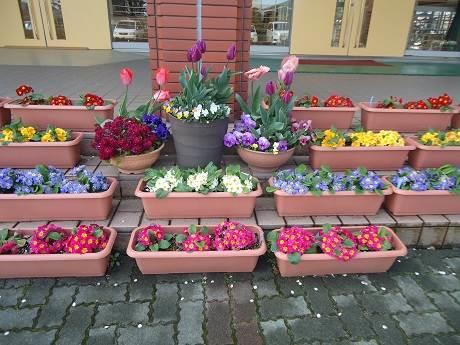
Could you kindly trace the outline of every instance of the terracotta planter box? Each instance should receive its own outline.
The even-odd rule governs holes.
[[[112,206],[113,195],[118,184],[117,180],[113,178],[108,178],[110,185],[108,190],[100,193],[62,194],[38,194],[30,195],[0,194],[0,221],[6,222],[25,221],[71,220],[105,220],[109,216]]]
[[[280,190],[274,191],[274,196],[277,213],[281,216],[316,216],[339,215],[375,215],[381,207],[384,201],[385,196],[392,194],[391,188],[387,188],[382,195],[367,192],[363,194],[357,194],[352,191],[345,191],[333,193],[327,192],[323,192],[320,196],[316,196],[310,193],[301,195],[292,195]],[[271,187],[273,180],[271,177],[269,183]]]
[[[369,103],[359,103],[361,110],[361,123],[365,130],[393,130],[403,132],[417,132],[431,129],[440,130],[444,130],[449,127],[453,116],[453,112],[443,112],[439,110],[427,109],[429,110],[395,109],[384,109],[371,107]]]
[[[292,118],[299,120],[312,120],[312,128],[325,130],[334,127],[338,129],[348,129],[351,127],[354,114],[360,108],[356,107],[339,107],[335,108],[329,107],[312,107],[308,108],[302,107],[294,107],[292,111]]]
[[[416,137],[407,137],[406,140],[407,143],[416,147],[416,150],[409,152],[409,165],[416,169],[431,168],[437,168],[448,163],[455,166],[460,166],[460,146],[431,146],[420,143]]]
[[[4,106],[7,102],[12,101],[8,98],[0,98],[0,127],[2,127],[5,125],[10,123],[11,121],[11,115],[10,110],[4,107]]]
[[[72,168],[80,161],[80,143],[83,138],[83,133],[77,132],[72,133],[72,140],[65,142],[37,142],[15,143],[10,143],[7,145],[0,145],[0,168],[33,168],[37,165],[41,164],[53,166],[57,168]]]
[[[216,272],[252,272],[254,269],[260,256],[266,252],[266,246],[262,229],[257,226],[249,226],[247,227],[259,235],[260,248],[250,250],[230,251],[183,252],[178,251],[139,252],[134,250],[136,234],[142,228],[137,228],[132,232],[127,251],[127,255],[135,259],[138,267],[143,274],[187,273]],[[184,228],[179,226],[164,226],[165,233],[182,233]],[[210,231],[213,226],[209,226]]]
[[[97,276],[104,276],[109,262],[110,256],[117,234],[116,230],[112,228],[104,228],[109,235],[107,246],[103,251],[97,253],[81,254],[33,254],[11,255],[0,255],[0,278],[21,278],[44,277],[74,277]],[[24,234],[31,234],[34,230],[16,229],[11,230]]]
[[[241,147],[237,147],[237,152],[240,158],[253,170],[257,172],[272,172],[276,170],[283,165],[287,163],[294,154],[295,149],[294,148],[274,154],[269,152],[261,152],[250,150],[246,148]]]
[[[104,101],[109,104],[102,106],[97,106],[93,109],[89,110],[84,106],[62,106],[40,105],[30,105],[24,106],[17,103],[17,101],[9,101],[4,107],[10,109],[12,118],[16,119],[20,118],[25,124],[44,130],[51,124],[57,127],[68,129],[75,131],[93,131],[96,123],[96,118],[103,120],[112,119],[114,114],[114,108],[117,101],[109,99]],[[74,102],[78,102],[78,100],[71,100]]]
[[[137,197],[141,198],[146,215],[150,219],[195,218],[211,218],[250,217],[254,210],[257,197],[263,194],[260,184],[257,185],[257,190],[249,193],[236,196],[226,192],[213,192],[205,195],[195,192],[171,192],[164,198],[156,198],[155,193],[148,192],[144,192],[145,182],[141,179],[136,187],[135,194]]]
[[[323,253],[317,254],[305,254],[301,256],[301,261],[297,264],[293,264],[289,263],[287,254],[276,252],[275,254],[280,275],[284,277],[316,275],[356,273],[378,273],[388,271],[398,257],[407,255],[407,248],[393,231],[389,228],[385,227],[386,231],[391,234],[393,249],[389,251],[373,252],[360,252],[353,258],[346,262],[342,261]],[[353,231],[357,231],[363,228],[363,226],[356,226],[354,227],[346,227],[346,229]],[[307,230],[316,233],[322,229],[319,228],[307,228]]]
[[[460,128],[460,106],[456,106],[458,107],[455,107],[454,116],[453,114],[451,125],[452,128]]]
[[[415,146],[407,145],[400,147],[395,146],[377,147],[344,147],[334,148],[324,147],[317,145],[309,146],[310,164],[314,169],[318,169],[322,166],[328,166],[333,170],[341,170],[352,169],[360,167],[365,167],[369,170],[396,170],[402,167],[407,159],[410,151],[415,150]]]
[[[423,191],[412,191],[399,189],[386,179],[385,180],[393,190],[392,194],[386,197],[384,205],[386,209],[396,216],[405,215],[446,214],[460,214],[460,195],[453,194],[448,191],[437,190]]]

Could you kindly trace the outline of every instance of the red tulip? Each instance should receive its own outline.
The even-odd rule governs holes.
[[[160,86],[165,84],[168,80],[169,72],[166,68],[159,68],[157,71],[155,76],[156,80],[156,81]]]
[[[120,76],[121,81],[124,86],[128,86],[131,84],[133,76],[133,71],[129,68],[124,68],[122,69],[121,69],[119,74]]]

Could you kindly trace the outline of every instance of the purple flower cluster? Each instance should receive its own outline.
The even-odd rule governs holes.
[[[110,187],[107,178],[101,173],[93,173],[87,170],[85,166],[80,166],[73,168],[66,177],[63,172],[53,167],[39,166],[32,170],[24,170],[5,168],[7,169],[0,169],[0,194],[40,194],[63,193],[92,193],[105,191]]]
[[[416,191],[437,190],[444,190],[451,191],[460,188],[460,168],[451,166],[446,166],[439,168],[435,168],[425,169],[418,171],[408,167],[398,170],[397,174],[390,177],[390,182],[395,186],[400,189]]]
[[[381,179],[373,172],[362,168],[341,173],[333,173],[328,168],[324,167],[318,170],[308,170],[304,164],[294,169],[283,170],[276,173],[273,177],[273,189],[283,191],[289,194],[307,194],[305,193],[319,194],[323,192],[337,192],[344,191],[367,192],[378,192],[384,190],[385,186]]]
[[[157,138],[164,142],[168,139],[170,133],[166,125],[161,118],[161,117],[155,114],[146,114],[141,117],[141,122],[147,125],[151,128],[152,132],[156,134]]]

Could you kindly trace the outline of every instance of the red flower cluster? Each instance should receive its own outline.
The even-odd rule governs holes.
[[[148,247],[160,241],[165,238],[165,233],[161,226],[159,225],[149,225],[151,226],[147,226],[138,232],[137,237],[137,243],[143,246]]]
[[[133,155],[139,155],[149,150],[158,143],[158,139],[155,133],[153,133],[149,126],[142,123],[135,119],[132,119],[119,116],[112,121],[106,122],[103,126],[97,125],[95,132],[95,138],[92,146],[98,151],[99,157],[103,160],[107,160],[113,157],[124,154]]]
[[[62,95],[58,95],[58,96],[51,97],[49,101],[49,104],[55,106],[65,106],[72,105],[72,101],[67,97]]]
[[[26,94],[34,92],[33,88],[31,86],[25,85],[21,85],[16,89],[16,93],[18,96],[22,96]]]
[[[60,253],[64,251],[69,234],[59,227],[53,224],[39,226],[34,232],[30,240],[30,252],[33,254],[55,254]]]
[[[386,233],[382,233],[376,225],[370,225],[360,231],[356,238],[358,245],[359,250],[363,250],[378,251],[384,249],[387,240],[389,244],[390,238]]]
[[[66,242],[65,249],[66,253],[80,254],[84,254],[98,252],[103,250],[107,245],[108,239],[107,235],[103,232],[103,227],[95,224],[89,225],[80,225],[70,236]]]
[[[82,105],[87,107],[102,106],[104,105],[104,101],[103,98],[95,94],[87,93],[81,97],[82,99]]]
[[[324,102],[324,106],[327,107],[353,107],[354,105],[351,99],[347,97],[335,95],[331,95],[331,96],[327,98]]]
[[[210,235],[199,232],[192,233],[188,233],[188,229],[184,229],[184,233],[186,237],[181,243],[181,247],[183,251],[191,252],[194,251],[208,251],[212,249],[212,243]]]
[[[244,225],[236,222],[225,221],[216,227],[214,233],[214,239],[213,246],[217,251],[230,250],[243,250],[248,248],[256,244],[257,240],[256,234]]]
[[[329,255],[337,258],[344,261],[347,261],[354,257],[358,252],[356,240],[353,234],[349,231],[340,227],[340,226],[330,228],[329,230],[324,230],[320,232],[321,240],[320,247],[323,252]]]
[[[19,248],[15,241],[9,241],[0,246],[0,255],[3,254],[18,254],[20,249]]]
[[[303,254],[310,249],[315,242],[315,238],[312,233],[303,229],[299,227],[294,226],[294,227],[283,228],[280,232],[276,243],[278,248],[280,252],[287,254],[291,254],[296,253]]]
[[[449,107],[453,103],[453,99],[446,93],[437,97],[430,97],[427,99],[422,99],[415,101],[409,101],[405,103],[403,102],[402,98],[393,96],[378,103],[376,108],[399,109],[403,108],[408,109],[441,109],[444,107]]]

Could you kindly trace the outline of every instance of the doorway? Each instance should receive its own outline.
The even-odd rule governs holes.
[[[38,47],[71,48],[111,49],[107,1],[79,0],[2,0],[0,6],[0,47]]]

